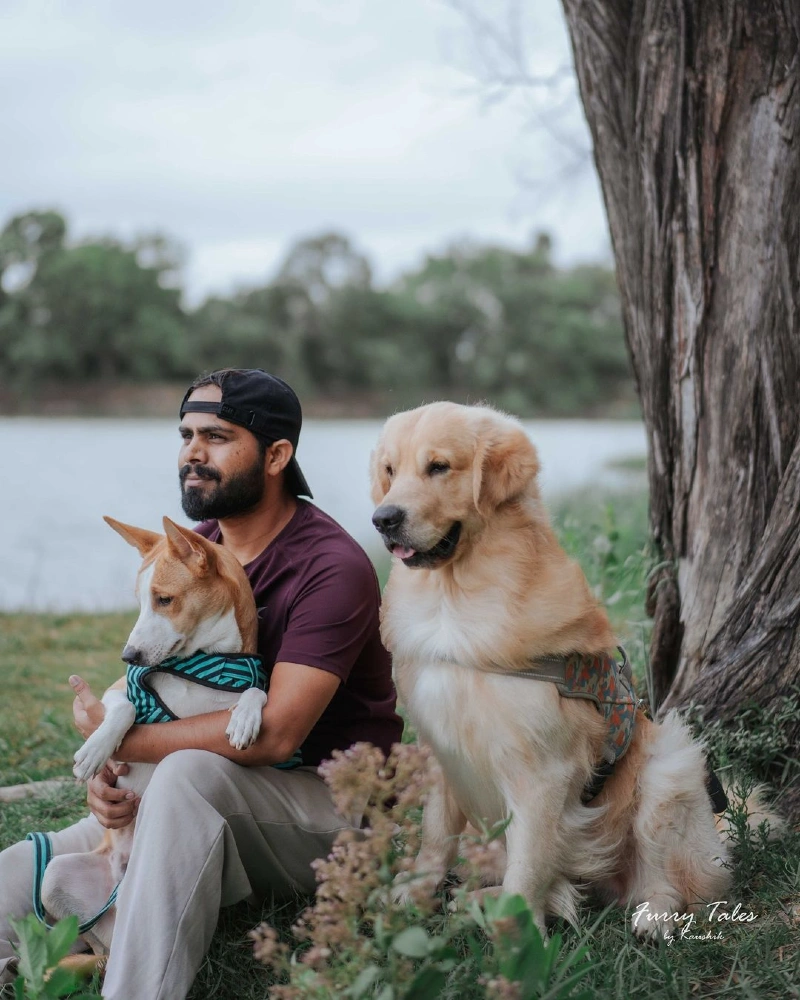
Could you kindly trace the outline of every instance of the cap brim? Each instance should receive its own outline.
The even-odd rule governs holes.
[[[285,474],[285,481],[290,493],[296,497],[306,497],[313,500],[313,496],[294,455],[286,467]]]

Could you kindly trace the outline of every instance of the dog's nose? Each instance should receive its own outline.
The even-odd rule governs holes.
[[[131,665],[140,665],[141,661],[141,650],[138,649],[130,645],[126,645],[122,653],[121,657],[123,661]]]
[[[388,532],[395,530],[401,526],[406,516],[406,511],[401,507],[394,505],[385,505],[378,508],[374,513],[372,517],[372,521],[374,525],[379,531]]]

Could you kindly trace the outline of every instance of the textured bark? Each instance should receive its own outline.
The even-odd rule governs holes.
[[[650,598],[655,617],[652,663],[662,710],[696,701],[713,717],[730,718],[749,699],[770,706],[800,680],[800,204],[800,3],[788,0],[563,0],[582,96],[607,209],[620,286],[628,344],[648,431],[652,529],[667,561]]]

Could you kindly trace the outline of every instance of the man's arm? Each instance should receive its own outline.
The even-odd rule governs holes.
[[[340,678],[324,669],[299,664],[282,662],[275,665],[271,676],[268,699],[262,713],[262,727],[256,742],[246,750],[235,750],[224,733],[231,717],[229,711],[220,711],[168,722],[132,726],[115,755],[116,759],[128,762],[158,763],[172,752],[183,749],[201,749],[216,753],[244,766],[270,765],[287,761],[304,741],[339,687]],[[103,718],[98,715],[94,697],[86,686],[74,685],[78,696],[74,708],[76,724],[84,736],[88,736]]]

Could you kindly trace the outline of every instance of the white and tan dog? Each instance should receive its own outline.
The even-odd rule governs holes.
[[[567,557],[555,538],[537,489],[538,456],[519,422],[491,409],[439,402],[390,418],[372,457],[373,520],[395,558],[383,601],[382,637],[393,655],[398,693],[421,740],[433,749],[440,775],[423,814],[423,842],[415,870],[438,883],[455,860],[459,837],[468,822],[478,826],[507,820],[502,888],[526,897],[542,930],[548,913],[576,920],[577,885],[589,885],[624,905],[646,904],[654,920],[636,922],[636,932],[668,932],[675,914],[723,897],[730,878],[706,787],[707,770],[702,748],[674,713],[657,726],[637,710],[632,741],[598,796],[587,806],[580,799],[601,759],[609,725],[591,701],[561,696],[555,684],[520,675],[536,657],[612,654],[617,646],[605,612],[594,597],[579,566]],[[398,894],[408,896],[413,883],[409,880]]]
[[[131,665],[155,668],[170,656],[189,657],[201,650],[209,654],[231,654],[256,650],[257,614],[249,580],[232,553],[164,517],[164,535],[124,524],[107,517],[105,521],[144,557],[136,582],[141,611],[121,657]],[[95,852],[55,856],[46,869],[42,886],[42,902],[47,912],[57,919],[73,914],[86,921],[101,909],[124,874],[132,844],[135,821],[122,830],[108,830]],[[181,718],[231,708],[231,719],[226,732],[232,746],[243,750],[258,737],[266,692],[255,686],[238,693],[213,688],[167,672],[148,673],[148,684],[173,717]],[[126,678],[120,679],[102,697],[106,712],[104,721],[75,754],[75,777],[84,781],[97,774],[114,755],[135,718],[135,708],[126,696]],[[115,913],[112,907],[84,937],[97,955],[109,951]],[[128,774],[117,783],[142,795],[156,765],[131,763]]]

